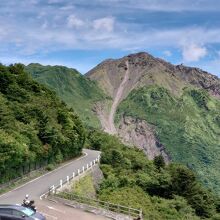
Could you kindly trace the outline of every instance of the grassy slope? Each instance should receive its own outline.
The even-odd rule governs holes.
[[[68,106],[73,107],[76,112],[84,123],[89,126],[96,127],[100,127],[100,123],[94,113],[92,112],[93,104],[97,101],[104,99],[105,97],[102,92],[96,84],[95,82],[91,81],[83,76],[76,70],[61,66],[43,66],[39,64],[31,64],[26,67],[26,71],[28,71],[32,75],[34,79],[43,84],[44,84],[56,92],[57,94]]]
[[[183,94],[179,99],[173,96],[165,89],[157,86],[151,87],[144,87],[131,93],[121,104],[119,107],[117,115],[117,120],[123,114],[139,118],[144,119],[149,123],[155,126],[156,130],[156,134],[161,142],[165,145],[173,160],[187,165],[195,170],[203,182],[209,187],[217,192],[220,188],[220,176],[219,172],[220,160],[220,102],[209,96],[208,94],[201,90],[185,89]]]

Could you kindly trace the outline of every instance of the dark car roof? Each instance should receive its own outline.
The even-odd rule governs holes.
[[[21,205],[15,204],[0,204],[0,208],[11,208],[15,209],[20,210],[23,208]]]
[[[8,208],[12,209],[21,210],[25,208],[25,207],[22,206],[18,204],[0,204],[0,209],[3,208]],[[33,217],[36,217],[40,219],[45,219],[45,217],[41,214],[37,212],[35,212]]]

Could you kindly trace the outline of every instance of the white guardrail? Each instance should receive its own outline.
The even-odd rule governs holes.
[[[65,179],[60,179],[59,184],[57,185],[51,185],[53,186],[49,187],[49,190],[40,196],[40,199],[47,198],[47,197],[50,193],[55,194],[55,193],[57,190],[61,190],[63,187],[63,186],[70,183],[70,181],[74,180],[74,178],[79,177],[86,172],[92,168],[92,167],[100,162],[100,154],[97,158],[89,163],[88,163],[80,169],[77,170],[77,172],[72,172],[72,174],[68,175],[67,175]]]

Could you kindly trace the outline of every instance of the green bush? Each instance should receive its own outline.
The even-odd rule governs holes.
[[[55,165],[53,164],[48,164],[46,167],[47,172],[48,171],[51,171],[55,169]]]

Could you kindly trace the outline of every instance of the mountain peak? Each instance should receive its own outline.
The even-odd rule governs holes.
[[[104,61],[88,72],[86,76],[93,80],[97,81],[102,89],[106,92],[107,95],[114,97],[115,93],[128,68],[129,67],[128,81],[125,86],[126,88],[123,97],[126,97],[129,92],[135,88],[154,84],[165,87],[173,93],[177,95],[182,93],[182,89],[186,86],[192,85],[198,88],[202,88],[206,90],[211,94],[219,98],[220,98],[220,79],[216,76],[206,72],[198,68],[192,67],[188,67],[182,64],[178,65],[174,65],[160,58],[156,58],[150,54],[146,52],[137,52],[139,53],[130,54],[119,59],[108,59]]]

